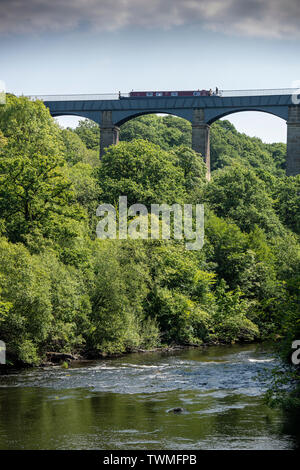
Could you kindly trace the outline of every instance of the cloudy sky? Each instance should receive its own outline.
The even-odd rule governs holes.
[[[0,38],[1,58],[0,79],[5,81],[7,90],[18,94],[97,93],[137,90],[171,90],[209,88],[217,86],[222,89],[283,88],[292,87],[294,82],[300,79],[299,47],[300,43],[300,0],[292,0],[83,0],[0,0],[1,9],[0,24]],[[277,118],[261,113],[239,113],[230,118],[239,129],[253,135],[257,135],[267,141],[285,141],[286,124]]]

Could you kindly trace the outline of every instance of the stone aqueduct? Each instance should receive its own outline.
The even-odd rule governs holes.
[[[30,97],[34,99],[41,99],[49,109],[52,116],[74,115],[90,119],[98,123],[101,129],[100,140],[100,158],[106,147],[118,143],[120,126],[127,121],[141,115],[156,113],[163,113],[170,114],[189,120],[192,125],[192,148],[196,151],[201,153],[206,163],[209,176],[210,170],[210,125],[221,117],[242,111],[260,111],[277,116],[285,120],[287,124],[287,175],[295,175],[300,173],[300,101],[299,96],[300,90],[285,89],[281,90],[259,90],[223,91],[218,95],[209,96],[143,97],[131,97],[127,95],[76,95],[40,96]]]

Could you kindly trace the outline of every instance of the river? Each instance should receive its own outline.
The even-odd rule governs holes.
[[[299,449],[300,437],[295,416],[288,416],[281,411],[268,408],[263,402],[263,395],[268,386],[268,377],[264,374],[275,366],[276,360],[264,345],[234,345],[176,351],[171,353],[154,353],[132,354],[113,359],[77,364],[67,369],[52,367],[25,370],[0,376],[0,449],[179,449]],[[183,407],[183,412],[177,415],[169,410],[175,407]]]

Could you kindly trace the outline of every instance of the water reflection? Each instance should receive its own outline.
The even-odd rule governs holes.
[[[266,350],[257,346],[218,347],[201,350],[190,350],[167,354],[132,355],[117,359],[79,365],[68,370],[60,369],[33,370],[0,377],[0,449],[7,449],[224,449],[288,449],[295,448],[300,439],[297,435],[297,422],[276,410],[271,410],[262,403],[262,395],[267,387],[267,380],[262,374],[257,381],[257,374],[273,367],[275,361]],[[167,412],[171,407],[184,407],[185,413],[178,415]]]

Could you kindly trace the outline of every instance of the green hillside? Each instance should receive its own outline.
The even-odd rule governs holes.
[[[300,338],[299,284],[300,276],[300,177],[285,177],[285,144],[264,144],[260,139],[240,134],[227,120],[213,123],[211,135],[212,180],[207,182],[202,157],[191,149],[191,127],[188,122],[171,116],[143,116],[122,125],[119,145],[107,150],[100,164],[99,159],[99,130],[97,125],[83,120],[75,130],[61,129],[41,102],[8,96],[6,105],[0,107],[0,337],[6,344],[10,364],[40,364],[48,351],[69,352],[91,357],[175,344],[193,345],[269,340],[279,343],[286,359],[290,357],[292,340]],[[128,195],[128,204],[141,203],[150,208],[151,203],[205,203],[205,244],[201,251],[187,251],[183,241],[101,240],[96,238],[96,208],[101,203],[117,204],[119,195]]]

